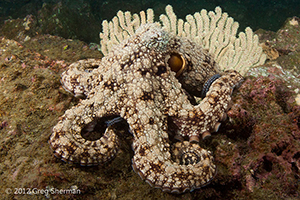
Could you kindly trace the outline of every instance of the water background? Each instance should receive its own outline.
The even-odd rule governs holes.
[[[165,12],[164,9],[167,4],[171,4],[173,7],[175,12],[179,18],[183,18],[188,14],[192,14],[202,9],[213,10],[217,6],[219,6],[233,18],[240,23],[240,28],[241,32],[245,27],[250,26],[254,31],[260,28],[266,30],[277,31],[288,17],[296,16],[300,16],[300,0],[279,0],[275,1],[265,0],[192,0],[187,1],[179,0],[169,1],[171,0],[129,0],[125,1],[117,0],[108,0],[104,1],[90,0],[64,0],[60,1],[56,0],[0,0],[0,14],[1,24],[8,19],[24,18],[26,15],[30,14],[37,15],[37,13],[41,11],[42,6],[46,4],[54,6],[59,5],[65,8],[68,8],[68,12],[73,14],[93,16],[94,21],[90,20],[86,20],[86,25],[85,29],[89,29],[89,23],[93,23],[95,27],[95,23],[99,23],[99,30],[95,31],[101,31],[101,24],[102,20],[106,19],[110,20],[116,13],[119,10],[135,12],[149,8],[153,8],[156,15],[157,16]],[[89,42],[99,42],[92,38],[85,37],[78,35],[76,39],[80,39]],[[75,36],[62,35],[65,37],[73,37]],[[73,15],[66,15],[66,17],[71,16]]]

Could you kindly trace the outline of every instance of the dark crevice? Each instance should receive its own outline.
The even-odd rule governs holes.
[[[291,112],[291,111],[288,106],[286,102],[287,99],[285,99],[291,95],[292,94],[288,94],[288,90],[289,91],[287,88],[278,86],[277,88],[276,86],[276,102],[282,109],[284,113],[288,113]]]
[[[298,152],[292,157],[297,160],[300,158],[300,152]]]
[[[290,163],[292,164],[292,168],[291,166],[293,172],[295,173],[294,176],[296,179],[300,179],[300,173],[298,168],[295,162]]]
[[[283,141],[279,143],[276,145],[277,146],[273,148],[271,152],[277,154],[275,155],[280,156],[284,150],[285,150],[288,145],[288,144]]]
[[[262,166],[264,170],[268,171],[266,172],[271,172],[273,167],[273,163],[266,158],[266,156],[264,156],[263,159],[263,166]]]

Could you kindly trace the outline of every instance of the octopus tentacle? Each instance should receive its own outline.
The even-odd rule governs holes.
[[[81,98],[87,97],[92,87],[93,80],[96,79],[101,79],[96,72],[97,72],[97,68],[101,65],[101,60],[89,59],[85,61],[81,60],[71,64],[68,70],[62,73],[61,78],[61,82],[64,89],[72,94],[76,97]]]
[[[208,92],[211,85],[214,81],[221,77],[220,74],[216,74],[214,75],[207,80],[203,86],[202,93],[201,91],[201,96],[199,97],[204,98],[205,98],[207,92]]]
[[[143,179],[153,187],[160,188],[165,192],[180,193],[188,191],[192,191],[205,185],[214,177],[216,167],[213,162],[213,158],[210,154],[210,152],[199,147],[199,145],[189,143],[185,141],[182,146],[177,144],[177,156],[182,156],[183,154],[190,153],[195,154],[197,158],[195,163],[185,164],[173,161],[170,151],[170,146],[168,142],[168,134],[164,131],[166,127],[161,127],[157,124],[149,125],[145,128],[141,127],[132,131],[135,133],[135,138],[133,142],[133,148],[135,153],[132,162],[133,168],[139,175]],[[188,148],[188,153],[186,150],[180,151],[179,149]]]
[[[220,126],[220,121],[224,120],[224,114],[226,117],[226,111],[230,108],[231,100],[231,94],[234,87],[240,84],[243,78],[239,73],[233,70],[225,71],[223,75],[212,83],[209,90],[204,98],[199,105],[190,108],[185,112],[178,112],[178,115],[172,117],[173,122],[177,125],[180,131],[178,132],[183,136],[188,136],[190,139],[190,141],[199,141],[198,137],[202,134],[202,138],[209,137],[211,132],[217,132]]]
[[[178,163],[182,165],[193,165],[205,162],[205,160],[209,161],[213,161],[213,157],[211,156],[211,152],[204,149],[200,147],[197,143],[193,143],[186,141],[181,141],[183,142],[178,142],[173,145],[172,152],[174,158],[172,159],[174,160]],[[212,169],[211,173],[214,174],[215,168],[216,168],[213,164],[211,165]]]
[[[67,162],[79,163],[81,165],[97,165],[112,160],[115,156],[119,148],[119,139],[112,129],[109,127],[101,126],[105,130],[102,136],[94,139],[89,139],[83,135],[95,134],[97,123],[100,123],[100,119],[112,115],[119,115],[115,111],[107,109],[110,106],[103,107],[96,105],[92,99],[84,100],[75,107],[66,111],[56,126],[53,127],[53,133],[50,138],[49,142],[56,157],[58,157]],[[103,125],[105,125],[105,121],[103,121]]]

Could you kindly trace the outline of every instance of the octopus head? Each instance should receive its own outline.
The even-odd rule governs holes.
[[[198,44],[188,38],[175,35],[173,33],[166,31],[157,24],[150,24],[152,23],[141,26],[136,32],[136,36],[131,39],[138,42],[141,49],[143,48],[152,56],[153,60],[163,61],[164,65],[170,70],[174,72],[175,77],[179,80],[183,88],[193,95],[200,96],[204,84],[214,75],[219,73],[219,67],[210,54]]]

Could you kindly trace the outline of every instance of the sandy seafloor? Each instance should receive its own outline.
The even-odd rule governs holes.
[[[300,175],[300,41],[300,21],[297,17],[287,19],[283,26],[275,32],[262,30],[256,31],[268,57],[266,64],[250,70],[241,86],[233,94],[233,107],[228,113],[229,119],[223,123],[219,131],[213,134],[208,140],[201,142],[201,146],[212,151],[218,168],[218,173],[209,185],[193,192],[180,195],[164,193],[159,189],[152,188],[139,177],[133,170],[131,166],[131,158],[133,154],[130,146],[132,138],[128,133],[124,132],[121,148],[115,160],[102,166],[84,167],[63,162],[54,157],[48,143],[52,128],[67,109],[77,104],[80,100],[74,97],[63,89],[60,82],[60,74],[67,69],[71,63],[81,59],[102,57],[96,44],[87,44],[83,41],[66,39],[58,36],[40,33],[40,24],[36,24],[34,16],[28,16],[24,18],[7,20],[1,27],[0,38],[0,192],[0,199],[300,199],[299,181]]]

